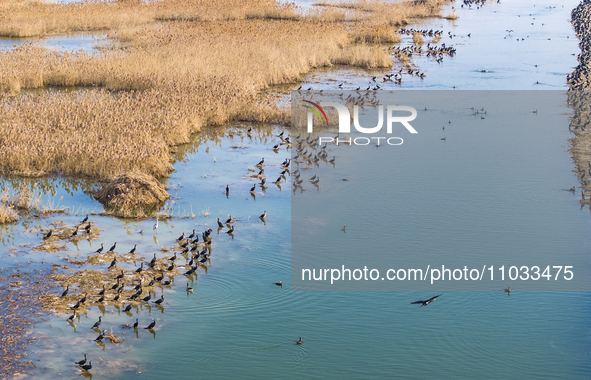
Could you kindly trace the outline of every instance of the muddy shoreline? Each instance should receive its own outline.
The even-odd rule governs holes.
[[[0,308],[2,312],[0,316],[0,353],[2,357],[0,361],[0,379],[9,378],[21,374],[28,369],[35,367],[34,363],[27,359],[27,344],[32,343],[36,338],[29,335],[34,323],[41,321],[46,314],[43,309],[44,298],[54,291],[56,287],[52,281],[47,281],[47,277],[55,270],[40,269],[24,270],[20,268],[11,268],[0,272]]]

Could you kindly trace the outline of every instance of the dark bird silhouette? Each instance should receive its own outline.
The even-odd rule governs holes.
[[[431,303],[431,302],[435,300],[443,294],[441,294],[436,296],[429,298],[431,299],[425,300],[421,300],[410,303],[412,304],[421,304],[421,307],[426,306]]]
[[[83,370],[84,370],[88,372],[92,367],[92,361],[88,362],[90,363],[80,366]]]
[[[118,280],[123,278],[124,276],[124,270],[122,270],[120,275],[116,276],[116,280],[117,278]]]
[[[83,224],[87,222],[88,220],[88,215],[86,215],[86,217],[79,223],[82,224]]]
[[[97,342],[103,341],[101,340],[104,338],[104,334],[106,333],[106,330],[102,330],[99,334],[99,336],[95,339],[93,340]]]
[[[77,362],[74,363],[80,366],[84,365],[87,361],[87,355],[85,352],[84,357],[84,359]]]
[[[184,240],[185,236],[184,231],[183,231],[181,236],[179,238],[178,237],[176,241],[178,242],[179,241]]]
[[[69,289],[69,285],[68,284],[66,288],[61,295],[61,297],[65,297],[68,293]]]
[[[267,215],[266,211],[263,211],[265,212],[258,217],[261,219],[265,219]]]
[[[87,294],[86,292],[82,299],[79,300],[81,301],[78,301],[82,304],[85,303],[85,302],[87,298]]]
[[[134,254],[136,250],[137,246],[137,245],[138,244],[134,245],[133,250],[132,248],[129,252],[130,254]]]
[[[101,247],[97,250],[94,252],[100,254],[103,250],[104,249],[103,245],[105,244],[101,243]]]
[[[105,293],[105,287],[104,284],[102,289],[99,293],[99,295],[104,295]]]
[[[96,322],[95,323],[91,328],[92,329],[98,328],[101,324],[102,320],[102,318],[103,317],[99,316],[99,320]]]
[[[53,230],[49,230],[49,232],[45,235],[43,237],[44,241],[45,240],[52,236],[53,232]]]
[[[275,285],[283,287],[282,286],[282,281],[278,282],[280,283],[274,283]]]
[[[154,255],[152,259],[149,264],[151,264],[148,266],[153,267],[154,267],[154,266],[156,262],[156,253],[154,253]]]
[[[153,321],[144,329],[152,329],[154,328],[156,324],[155,319],[153,319]]]
[[[137,317],[136,320],[134,324],[133,325],[134,330],[137,329],[138,325],[139,325],[139,321]]]
[[[303,342],[301,336],[298,341],[296,343],[297,345],[301,345]]]
[[[130,312],[131,308],[132,310],[132,305],[130,304],[128,304],[123,311],[126,312]]]
[[[147,302],[149,302],[151,298],[151,293],[148,293],[148,296],[147,296],[143,298],[142,297],[142,301]]]
[[[189,283],[187,283],[186,290],[188,292],[193,292],[193,288],[189,286]]]
[[[107,252],[113,252],[115,250],[117,243],[116,241],[114,244]]]
[[[137,273],[141,273],[143,271],[143,267],[144,263],[142,262],[140,267],[138,269],[137,268],[135,272]]]
[[[153,300],[154,304],[159,305],[164,301],[164,297],[165,296],[161,295],[161,298],[155,301],[154,302]]]
[[[76,316],[76,312],[75,312],[69,317],[68,317],[67,321],[72,322]]]
[[[220,221],[218,216],[217,221],[217,223],[219,228],[223,228],[223,225]]]
[[[109,268],[107,269],[110,269],[116,266],[117,261],[117,257],[115,256],[110,264]]]

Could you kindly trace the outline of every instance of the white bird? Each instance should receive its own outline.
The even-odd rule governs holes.
[[[158,221],[159,223],[159,219],[157,216],[156,222],[153,227],[153,228],[154,233],[158,228],[159,224]]]

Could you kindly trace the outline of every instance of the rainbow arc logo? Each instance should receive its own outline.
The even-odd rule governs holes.
[[[312,111],[317,115],[321,122],[323,122],[326,124],[328,124],[327,116],[321,106],[311,101],[307,100],[304,99],[303,101],[312,105],[313,106],[311,106],[304,104],[304,106]]]

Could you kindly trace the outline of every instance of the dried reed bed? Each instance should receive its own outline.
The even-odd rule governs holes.
[[[270,0],[211,1],[167,0],[147,3],[132,1],[110,3],[90,2],[66,5],[52,5],[11,0],[0,0],[0,17],[5,20],[0,29],[9,25],[16,31],[43,21],[39,34],[65,31],[110,29],[110,36],[120,43],[111,50],[95,54],[52,52],[32,44],[0,52],[0,105],[4,109],[0,122],[0,173],[36,176],[51,173],[107,179],[129,172],[143,173],[158,178],[167,176],[172,169],[173,158],[170,147],[190,141],[190,136],[205,125],[216,125],[232,120],[287,122],[290,112],[259,96],[270,85],[293,83],[315,68],[337,65],[349,65],[367,68],[383,68],[392,66],[392,58],[380,44],[399,41],[393,26],[406,17],[424,17],[438,12],[441,0],[429,0],[418,3],[388,4],[376,1],[362,1],[355,12],[359,21],[350,22],[348,11],[328,6],[306,15],[292,5],[280,5]],[[45,92],[39,95],[17,93],[22,90],[46,86],[85,86],[97,89],[72,92]]]

